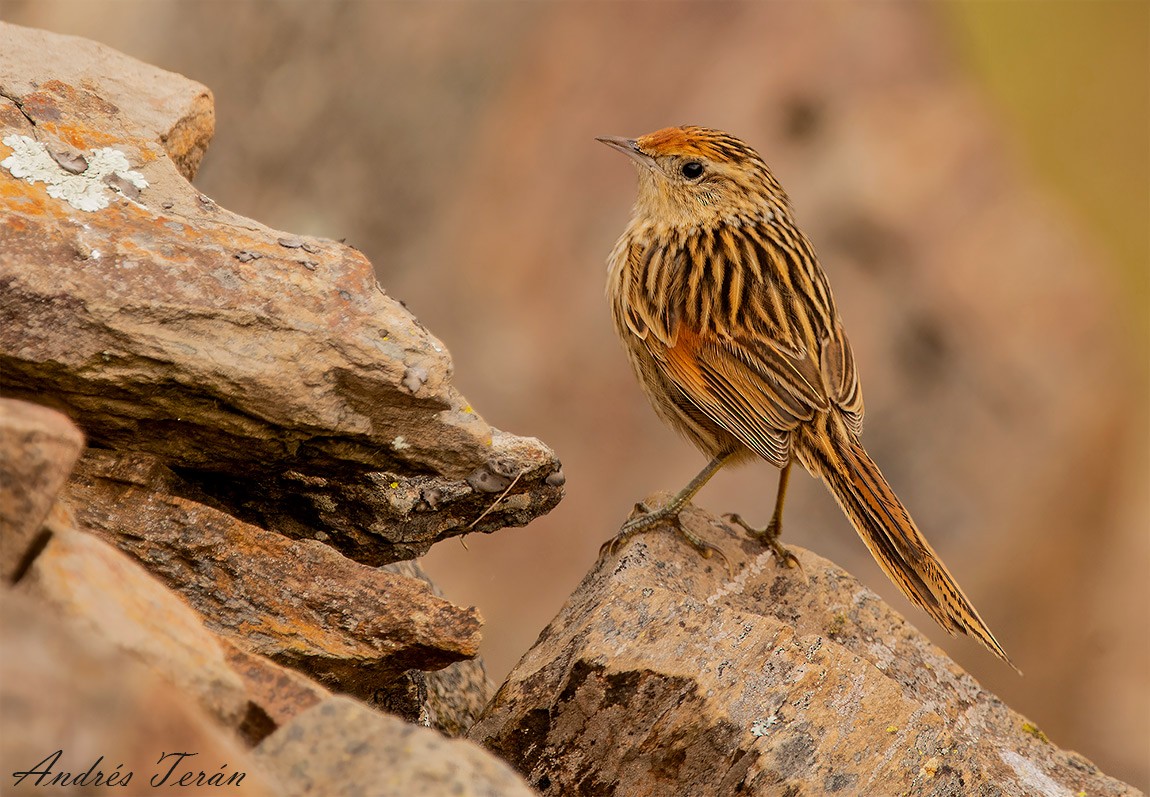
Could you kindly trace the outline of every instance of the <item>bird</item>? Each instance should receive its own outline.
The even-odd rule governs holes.
[[[642,503],[603,550],[614,553],[630,536],[669,521],[705,556],[715,549],[680,524],[679,513],[719,469],[760,458],[781,469],[773,514],[766,528],[755,529],[737,514],[723,516],[770,545],[780,565],[798,562],[779,541],[790,469],[796,460],[828,488],[883,571],[907,598],[951,634],[969,635],[1013,667],[1009,657],[920,530],[860,441],[864,408],[857,366],[825,274],[809,240],[795,223],[789,198],[759,153],[735,135],[704,126],[668,127],[636,138],[603,136],[597,140],[630,157],[638,171],[638,193],[630,221],[609,256],[607,290],[613,322],[640,385],[658,415],[710,459],[702,471],[664,506],[655,510]]]

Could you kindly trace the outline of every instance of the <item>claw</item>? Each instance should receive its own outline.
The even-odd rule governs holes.
[[[600,557],[607,555],[614,555],[626,540],[635,534],[658,522],[661,518],[662,512],[653,512],[644,501],[635,504],[629,517],[615,537],[608,540],[600,547]]]
[[[717,554],[722,560],[729,579],[734,576],[734,570],[730,561],[721,548],[711,543],[705,541],[697,537],[679,525],[679,531],[700,554],[704,559],[710,559],[712,554]]]
[[[635,534],[644,531],[661,522],[667,521],[681,534],[702,557],[709,559],[715,552],[722,559],[729,577],[733,576],[733,568],[727,556],[719,547],[700,538],[682,525],[680,518],[680,510],[672,505],[665,506],[658,510],[652,510],[644,501],[636,504],[628,520],[624,524],[617,535],[604,543],[600,548],[600,557],[607,555],[614,555],[625,541]]]
[[[798,558],[779,541],[781,530],[780,525],[775,518],[764,528],[757,528],[750,525],[738,513],[729,513],[722,516],[725,521],[740,526],[751,536],[758,539],[771,549],[777,565],[789,568],[798,567],[802,572],[802,565]]]

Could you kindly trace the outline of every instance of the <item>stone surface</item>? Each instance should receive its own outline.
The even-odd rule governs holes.
[[[148,456],[92,450],[82,460],[64,494],[82,526],[129,553],[191,604],[213,631],[233,639],[239,646],[314,677],[329,688],[369,700],[375,692],[410,668],[434,669],[477,654],[481,619],[476,609],[463,609],[433,594],[425,581],[361,565],[317,541],[295,541],[243,522],[209,506],[162,492],[174,477]]]
[[[326,533],[328,542],[361,561],[377,564],[417,555],[443,537],[522,524],[555,506],[562,494],[558,460],[542,442],[498,432],[483,421],[451,384],[452,362],[444,346],[376,282],[371,265],[358,251],[334,241],[288,235],[224,210],[191,187],[165,147],[193,136],[163,134],[202,105],[203,87],[155,69],[135,102],[118,104],[123,87],[77,67],[45,81],[39,58],[15,59],[0,100],[0,295],[0,364],[10,396],[42,398],[75,419],[94,445],[152,453],[242,516],[297,537]],[[38,32],[3,24],[4,49],[19,52],[66,43]]]
[[[428,725],[453,738],[465,735],[480,715],[495,691],[495,687],[489,678],[483,661],[479,658],[456,663],[440,670],[426,673],[427,696],[426,701]]]
[[[67,417],[53,410],[35,404],[0,398],[0,580],[6,583],[16,580],[35,553],[28,548],[45,542],[40,537],[41,526],[83,446],[83,435]]]
[[[1035,726],[999,701],[849,574],[806,550],[796,549],[802,569],[777,567],[768,551],[692,506],[683,517],[694,533],[721,547],[735,569],[732,577],[717,556],[707,561],[666,527],[632,539],[617,556],[601,561],[510,675],[469,735],[517,767],[543,794],[566,795],[895,794],[1096,795],[1137,795],[1137,790],[1105,776],[1085,758],[1054,746]]]
[[[265,657],[251,653],[224,639],[221,643],[227,662],[243,681],[249,705],[240,729],[240,734],[249,745],[254,746],[294,717],[329,697],[330,693],[316,682],[278,664]]]
[[[223,478],[201,476],[197,484],[250,521],[294,537],[321,537],[346,555],[368,564],[380,565],[421,556],[438,540],[476,532],[491,532],[507,526],[522,526],[551,509],[562,495],[563,474],[552,452],[536,439],[519,437],[493,429],[487,456],[461,479],[448,476],[397,471],[372,471],[356,479],[290,471],[257,487]],[[441,454],[450,460],[457,456],[446,440]]]
[[[284,797],[343,795],[362,797],[437,797],[448,794],[464,797],[529,797],[535,793],[503,762],[470,741],[447,739],[432,729],[421,728],[378,713],[349,698],[335,697],[299,716],[262,742],[255,750],[256,757],[269,771],[279,774],[285,785]]]
[[[192,784],[172,789],[167,785],[186,772],[233,775],[246,772],[242,781],[226,789],[227,793],[256,797],[279,795],[281,790],[240,745],[231,733],[210,720],[195,704],[194,698],[112,643],[67,624],[43,604],[13,589],[0,590],[0,723],[0,790],[6,795],[70,795],[172,793],[195,795],[218,794],[226,790],[216,785]],[[175,777],[153,789],[149,781],[155,775],[161,779],[176,759],[160,760],[161,755],[174,751],[194,752],[196,756],[181,760]],[[35,765],[59,750],[60,758],[51,764],[52,773],[35,786],[38,775],[31,775],[17,783],[12,773],[42,768]],[[59,772],[71,772],[73,779],[92,769],[91,776],[78,784],[54,788],[47,785]],[[95,780],[97,772],[119,776],[111,789]]]
[[[55,100],[67,95],[80,111],[91,108],[130,120],[133,133],[157,141],[181,173],[189,180],[195,175],[214,132],[215,114],[212,93],[203,85],[145,63],[89,39],[0,23],[0,96],[23,106],[22,110],[41,130],[59,136],[61,144],[79,144],[70,137],[76,132],[82,140],[86,135],[69,127],[71,120],[54,113]],[[78,146],[65,148],[67,153],[82,154]]]
[[[477,657],[454,663],[442,669],[422,673],[421,709],[418,715],[419,721],[453,738],[466,734],[494,693],[495,687],[488,676],[484,661]],[[404,561],[385,566],[388,571],[424,581],[436,596],[444,597],[442,592],[416,561]],[[417,718],[404,716],[412,722]]]
[[[194,610],[130,558],[102,540],[60,523],[50,524],[51,537],[40,555],[35,559],[16,589],[50,605],[61,618],[80,633],[101,638],[144,661],[226,726],[237,726],[247,706],[242,683],[226,662],[218,641]]]

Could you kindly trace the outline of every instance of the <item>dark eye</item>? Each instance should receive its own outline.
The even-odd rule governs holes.
[[[682,165],[681,172],[684,177],[690,180],[698,179],[703,173],[704,169],[702,164],[697,161],[688,161]]]

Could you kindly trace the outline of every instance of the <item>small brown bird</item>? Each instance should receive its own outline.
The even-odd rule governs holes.
[[[880,566],[905,595],[949,632],[968,633],[1009,663],[1005,652],[920,531],[860,442],[864,407],[855,362],[825,276],[808,239],[795,225],[787,196],[758,153],[735,136],[716,130],[690,126],[663,129],[636,139],[609,137],[597,139],[629,156],[637,164],[639,188],[632,219],[610,256],[608,290],[614,321],[641,386],[659,416],[712,459],[705,468],[662,509],[635,516],[606,547],[612,549],[633,534],[668,519],[704,554],[712,548],[678,524],[678,513],[722,465],[760,457],[782,469],[773,516],[766,529],[754,530],[735,514],[727,517],[770,544],[781,563],[794,559],[778,541],[789,470],[794,459],[825,482]]]

